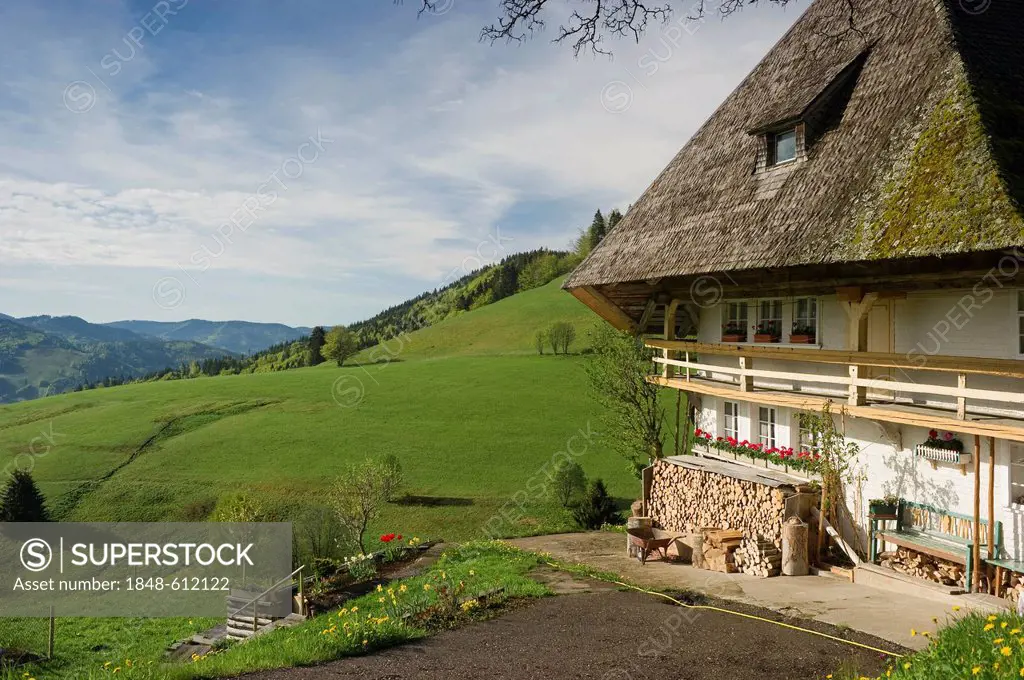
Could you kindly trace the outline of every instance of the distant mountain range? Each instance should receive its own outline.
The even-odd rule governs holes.
[[[167,368],[254,351],[308,334],[310,329],[238,321],[220,322],[193,320],[178,323],[131,321],[97,324],[72,316],[38,316],[19,318],[0,313],[0,403],[23,400],[72,390],[82,385],[99,383],[110,378],[135,378]]]
[[[290,341],[310,334],[312,328],[304,327],[290,327],[282,324],[239,321],[210,321],[198,319],[191,319],[186,321],[176,322],[165,322],[134,320],[117,321],[102,325],[165,340],[193,341],[239,354],[246,354],[259,351],[280,343]]]

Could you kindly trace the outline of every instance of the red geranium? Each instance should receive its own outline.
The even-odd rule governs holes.
[[[388,533],[390,534],[385,534],[380,537],[380,542],[388,543],[396,539],[396,533]]]

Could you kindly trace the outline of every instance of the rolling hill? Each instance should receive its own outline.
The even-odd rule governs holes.
[[[165,322],[138,320],[128,320],[112,322],[102,325],[115,329],[121,329],[163,340],[189,341],[223,349],[236,354],[245,354],[259,351],[281,343],[297,339],[310,333],[311,329],[307,327],[291,327],[283,324],[240,321],[212,321],[196,319],[177,322]]]
[[[532,346],[535,331],[559,320],[593,324],[592,315],[554,282],[406,335],[404,348],[385,363],[339,367],[329,364],[297,370],[132,384],[0,407],[0,466],[31,450],[27,447],[43,430],[54,442],[32,458],[33,473],[57,516],[69,520],[180,520],[201,518],[221,500],[241,490],[257,495],[274,516],[296,520],[300,531],[305,511],[324,502],[324,490],[345,466],[369,456],[396,454],[405,469],[407,500],[390,504],[373,529],[462,540],[492,532],[514,536],[571,528],[569,513],[537,492],[555,454],[571,446],[589,475],[604,477],[612,493],[624,500],[636,495],[635,482],[620,459],[603,448],[597,429],[597,407],[590,399],[580,356],[538,356]],[[508,499],[518,491],[528,491],[512,515],[507,512]]]

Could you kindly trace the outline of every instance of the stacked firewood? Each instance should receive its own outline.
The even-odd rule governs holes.
[[[760,537],[743,539],[735,556],[736,566],[744,573],[765,578],[779,575],[781,570],[782,552],[775,544]]]
[[[739,530],[717,529],[705,529],[701,532],[703,537],[702,548],[703,561],[702,566],[706,569],[726,573],[734,573],[738,571],[735,555],[743,540],[743,532]]]
[[[887,551],[879,554],[880,565],[899,572],[938,583],[947,586],[964,586],[964,566],[922,553],[901,547],[894,551]]]
[[[781,549],[781,533],[786,496],[795,492],[789,487],[776,488],[701,470],[695,470],[659,461],[654,469],[648,512],[654,519],[656,525],[671,531],[690,534],[697,533],[706,526],[742,530],[746,536],[760,536]]]

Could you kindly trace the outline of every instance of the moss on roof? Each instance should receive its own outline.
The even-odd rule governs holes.
[[[948,94],[933,109],[907,160],[894,168],[894,176],[886,182],[870,213],[864,216],[852,241],[849,259],[872,259],[973,251],[999,247],[1005,243],[1008,228],[1024,233],[1024,223],[1014,206],[993,156],[990,141],[966,77],[960,71],[952,79]]]

